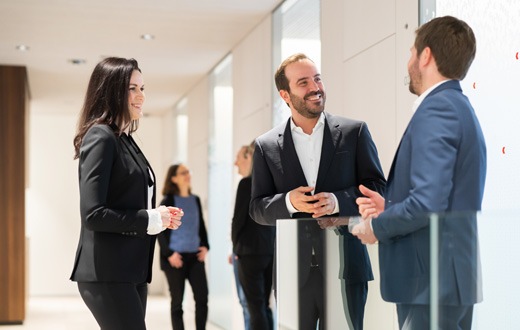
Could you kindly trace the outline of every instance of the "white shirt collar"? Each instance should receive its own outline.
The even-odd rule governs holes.
[[[450,80],[448,79],[441,81],[434,85],[429,88],[424,92],[414,101],[412,109],[412,112],[415,112],[421,104],[423,101],[429,94],[432,91],[440,85]]]

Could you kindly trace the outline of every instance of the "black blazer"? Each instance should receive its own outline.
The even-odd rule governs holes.
[[[332,192],[337,197],[339,205],[339,216],[348,216],[359,215],[355,199],[361,195],[358,188],[359,183],[382,193],[386,183],[378,157],[377,150],[365,123],[336,116],[325,113],[325,124],[321,156],[315,192]],[[253,160],[252,189],[252,199],[250,205],[250,214],[255,221],[261,224],[274,226],[277,219],[290,218],[285,202],[286,193],[300,186],[308,186],[297,155],[292,137],[289,119],[286,123],[275,128],[256,139],[256,145]],[[346,283],[354,283],[372,280],[373,276],[366,248],[359,240],[346,231],[341,231],[345,236],[345,249],[344,258],[345,270],[343,275]],[[320,241],[322,232],[316,223],[307,223],[299,228],[300,240],[299,245],[300,264],[311,264],[312,239]],[[319,265],[323,265],[323,256],[322,243],[315,247]],[[303,218],[311,215],[299,213],[294,217]],[[301,280],[305,282],[306,274],[300,274]],[[308,274],[309,268],[305,268]]]
[[[168,258],[176,251],[171,250],[169,246],[170,241],[171,229],[166,229],[158,235],[158,239],[160,248],[160,266],[162,270],[164,270],[170,267],[171,268]],[[200,247],[206,247],[209,251],[209,245],[207,233],[200,200],[198,196],[194,195],[196,199],[198,209],[200,217],[199,218],[199,229]],[[160,205],[171,206],[175,206],[174,195],[166,195],[161,202]]]
[[[234,253],[239,256],[246,255],[274,255],[274,249],[276,227],[272,226],[264,226],[257,223],[253,220],[249,214],[249,205],[251,197],[251,188],[252,180],[250,175],[241,179],[237,188],[235,205],[232,223],[232,228],[231,233]]]
[[[106,125],[93,125],[85,135],[80,149],[79,168],[81,231],[71,280],[81,282],[126,282],[137,283],[150,282],[155,240],[155,236],[147,235],[148,219],[148,186],[155,181],[155,177],[148,162],[131,136],[124,134],[117,136],[112,128]],[[155,186],[151,204],[155,206]]]

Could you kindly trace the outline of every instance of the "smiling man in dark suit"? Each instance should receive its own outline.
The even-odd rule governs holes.
[[[375,146],[365,123],[336,116],[324,112],[326,95],[321,75],[313,61],[303,54],[296,54],[283,61],[275,75],[275,82],[280,95],[291,109],[291,118],[285,123],[257,138],[253,161],[251,215],[254,220],[261,224],[275,226],[277,219],[291,218],[320,218],[330,216],[342,216],[359,215],[355,199],[361,195],[357,187],[361,184],[370,186],[374,190],[382,192],[386,186]],[[298,254],[299,258],[299,330],[315,329],[319,321],[320,329],[324,329],[324,264],[322,232],[316,221],[302,221],[299,230]],[[362,329],[364,308],[368,291],[367,282],[373,278],[367,249],[349,233],[345,231],[345,279],[350,318],[355,329]]]

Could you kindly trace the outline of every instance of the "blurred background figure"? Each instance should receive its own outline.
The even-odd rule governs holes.
[[[185,164],[175,164],[168,169],[164,184],[162,205],[179,207],[184,213],[183,226],[176,231],[166,230],[159,236],[160,252],[160,265],[166,276],[171,297],[171,310],[172,326],[174,330],[184,330],[183,315],[182,307],[186,280],[190,282],[195,302],[195,321],[197,330],[205,330],[208,313],[208,288],[205,267],[205,258],[209,248],[208,238],[199,197],[191,193],[191,173]]]
[[[257,330],[273,329],[273,317],[269,302],[272,289],[273,264],[275,236],[276,227],[259,225],[249,216],[249,205],[251,198],[251,184],[252,160],[254,148],[254,142],[250,145],[241,147],[236,157],[235,165],[237,166],[239,174],[243,176],[238,186],[237,190],[234,213],[232,221],[232,232],[233,252],[236,256],[235,260],[238,264],[238,278],[246,298],[250,319],[250,329]]]

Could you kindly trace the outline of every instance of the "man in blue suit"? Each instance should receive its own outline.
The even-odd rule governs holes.
[[[384,200],[378,193],[361,186],[360,190],[366,197],[357,198],[360,213],[365,220],[353,228],[353,233],[364,243],[379,243],[381,290],[383,299],[397,304],[398,321],[401,329],[428,329],[430,325],[430,223],[428,214],[439,213],[439,287],[438,291],[439,329],[471,329],[473,305],[482,300],[478,246],[476,212],[481,209],[486,169],[486,150],[484,138],[476,115],[468,99],[462,92],[459,81],[464,78],[474,58],[476,51],[476,40],[471,28],[464,22],[456,18],[447,16],[433,19],[418,29],[408,65],[411,92],[419,96],[414,105],[415,111],[402,138],[391,168]]]

